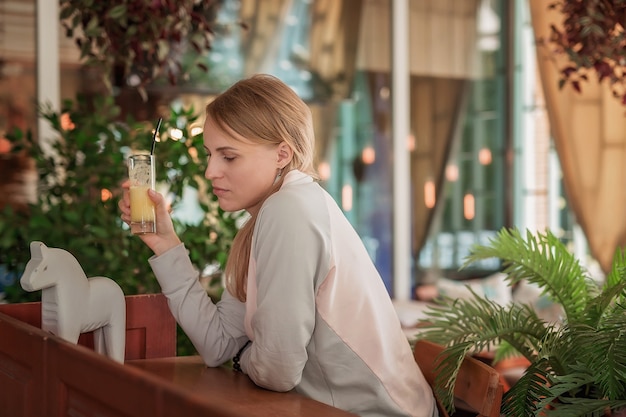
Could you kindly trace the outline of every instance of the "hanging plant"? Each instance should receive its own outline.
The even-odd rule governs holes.
[[[551,34],[547,42],[555,48],[554,53],[559,54],[566,54],[568,63],[560,69],[559,87],[562,88],[568,84],[578,92],[582,91],[581,83],[589,80],[593,72],[599,83],[605,81],[609,83],[612,93],[622,104],[626,105],[626,42],[625,36],[626,14],[626,0],[561,0],[551,2],[548,7],[552,10],[556,10],[563,15],[563,27],[551,26]]]
[[[219,5],[217,1],[181,0],[123,0],[105,1],[83,0],[60,0],[60,18],[67,36],[73,38],[80,50],[80,56],[85,64],[102,68],[103,80],[108,89],[112,90],[112,74],[131,86],[137,88],[145,99],[145,86],[157,78],[167,78],[173,86],[185,75],[182,60],[183,52],[190,46],[197,52],[195,65],[205,71],[209,69],[201,60],[211,48],[216,11]]]

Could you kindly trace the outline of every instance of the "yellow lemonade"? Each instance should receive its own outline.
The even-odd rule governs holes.
[[[133,233],[155,233],[155,228],[154,222],[155,220],[155,215],[154,206],[148,195],[149,186],[130,186],[130,192],[131,224],[131,229]]]

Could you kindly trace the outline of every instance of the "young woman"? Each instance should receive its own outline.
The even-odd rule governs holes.
[[[362,416],[432,416],[437,414],[431,389],[416,364],[386,289],[361,240],[331,197],[314,179],[314,137],[310,109],[288,86],[273,76],[257,75],[235,84],[207,106],[204,130],[204,145],[208,158],[205,176],[210,181],[221,208],[227,211],[246,210],[251,216],[235,237],[225,271],[227,289],[218,303],[214,305],[199,283],[198,274],[173,228],[162,194],[149,192],[157,212],[157,233],[139,236],[156,253],[149,261],[175,317],[208,366],[219,366],[233,357],[234,369],[246,373],[258,386],[277,391],[295,390],[306,396]],[[126,188],[120,206],[124,222],[130,222],[129,194]]]

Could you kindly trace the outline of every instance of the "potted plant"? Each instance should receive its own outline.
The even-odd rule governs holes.
[[[602,416],[626,407],[626,256],[620,250],[615,255],[612,269],[603,285],[596,283],[561,241],[551,233],[523,234],[515,229],[502,229],[488,245],[474,246],[464,265],[488,258],[499,258],[502,262],[505,279],[512,286],[524,280],[539,287],[543,292],[562,308],[563,316],[561,322],[548,322],[538,317],[531,305],[514,303],[504,306],[474,294],[469,299],[446,300],[429,308],[423,322],[424,328],[417,336],[445,346],[444,354],[449,359],[441,362],[434,388],[448,410],[454,410],[453,391],[456,375],[464,355],[482,351],[495,350],[495,361],[515,354],[524,356],[530,363],[524,374],[504,395],[502,413],[507,416]]]

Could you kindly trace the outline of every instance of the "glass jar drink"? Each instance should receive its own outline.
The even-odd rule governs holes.
[[[130,156],[128,162],[128,169],[130,184],[130,195],[131,221],[130,226],[132,234],[156,233],[155,209],[153,204],[148,195],[148,189],[155,190],[155,160],[154,155],[148,154],[136,154]]]

